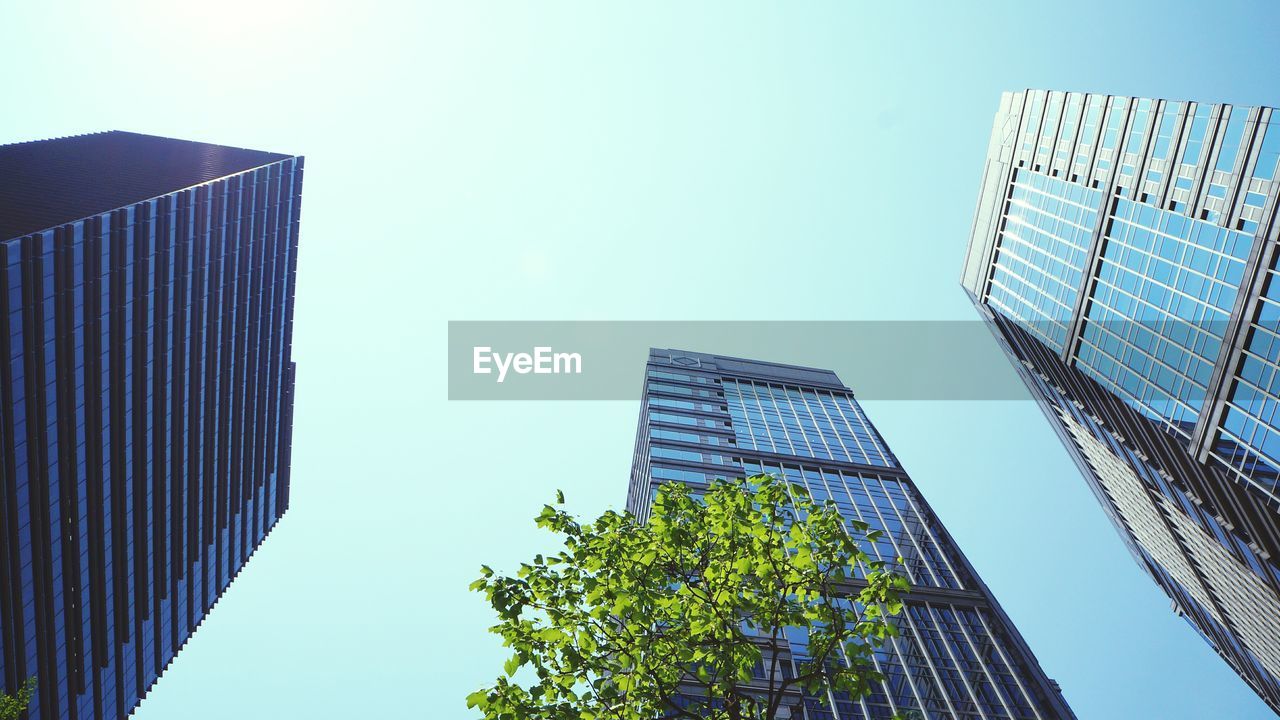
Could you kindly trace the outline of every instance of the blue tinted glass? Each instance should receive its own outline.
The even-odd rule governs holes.
[[[1256,165],[1252,176],[1260,179],[1274,179],[1277,161],[1280,156],[1280,123],[1273,121],[1266,126]]]
[[[1103,245],[1097,280],[1087,311],[1078,360],[1080,367],[1148,415],[1168,422],[1177,432],[1188,434],[1196,421],[1243,274],[1244,261],[1252,241],[1248,236],[1142,204],[1118,199]]]
[[[1065,345],[1068,325],[1079,296],[1087,254],[1102,197],[1100,192],[1033,172],[1016,170],[1004,228],[999,235],[992,279],[988,292],[988,302],[1001,313],[1021,323],[1045,342],[1060,351]]]
[[[1217,170],[1226,171],[1232,170],[1240,149],[1247,113],[1244,108],[1234,108],[1231,112],[1223,138],[1218,160],[1215,166]]]

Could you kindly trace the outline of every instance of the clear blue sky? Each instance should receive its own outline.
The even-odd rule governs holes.
[[[10,3],[0,21],[0,143],[115,128],[308,155],[294,352],[299,364],[292,509],[141,707],[138,720],[249,718],[468,718],[461,697],[497,673],[501,658],[479,598],[464,590],[481,562],[509,568],[545,541],[528,520],[558,486],[583,513],[622,504],[638,407],[633,403],[447,403],[443,357],[448,319],[969,319],[974,316],[957,283],[992,116],[1001,90],[1031,87],[1277,105],[1280,15],[1274,2],[897,3],[506,3],[136,2],[119,3]],[[1042,417],[1030,403],[867,403],[868,411],[1083,719],[1262,720],[1269,712],[1181,620],[1126,553]],[[686,284],[712,271],[726,280],[722,289],[688,291]]]

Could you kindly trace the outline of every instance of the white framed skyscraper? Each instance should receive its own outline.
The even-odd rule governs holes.
[[[1037,90],[1004,93],[995,119],[961,283],[1049,419],[1139,563],[1170,596],[1173,606],[1274,710],[1280,712],[1280,384],[1280,280],[1276,211],[1279,194],[1280,118],[1272,108]]]

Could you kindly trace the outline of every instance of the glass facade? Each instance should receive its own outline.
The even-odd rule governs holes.
[[[806,487],[815,499],[835,502],[847,519],[861,521],[884,533],[867,552],[890,563],[901,557],[913,590],[897,623],[902,634],[880,649],[874,660],[885,679],[868,698],[856,699],[839,695],[798,698],[805,720],[886,719],[912,710],[929,719],[1053,719],[1074,717],[1059,693],[868,420],[848,388],[831,372],[674,350],[654,350],[650,353],[627,508],[644,519],[658,484],[674,480],[699,486],[715,478],[769,473]],[[791,659],[804,660],[805,639],[801,633],[788,631]],[[698,401],[676,408],[659,401],[695,397]]]
[[[32,720],[118,720],[130,715],[287,507],[294,376],[290,345],[303,159],[123,133],[102,134],[0,147],[0,171],[17,164],[26,196],[0,200],[0,587],[0,677],[10,693],[29,677],[38,677],[38,690],[27,715]],[[52,227],[31,226],[60,217]]]
[[[1221,436],[1212,453],[1214,458],[1240,474],[1247,475],[1266,487],[1273,496],[1280,496],[1280,415],[1276,412],[1280,404],[1280,274],[1274,264],[1266,274],[1263,293],[1259,296],[1257,312],[1248,326],[1248,335],[1239,369],[1234,378],[1226,406]]]
[[[1270,705],[1280,713],[1280,368],[1280,228],[1277,224],[1276,164],[1280,153],[1280,120],[1274,109],[1034,90],[1005,94],[995,121],[962,283],[1053,424],[1138,561],[1171,598],[1175,608]],[[1045,195],[1038,207],[1066,208],[1081,203],[1089,213],[1073,243],[1041,244],[1047,254],[1070,262],[1042,263],[1040,273],[1027,272],[1009,237],[1029,186]],[[1060,148],[1075,161],[1069,175],[1028,148],[1034,138]],[[1012,274],[1019,274],[1018,303],[1009,299]],[[1050,123],[1043,108],[1061,108],[1062,118]]]
[[[770,452],[890,467],[897,465],[874,433],[861,411],[848,395],[843,394],[745,381],[725,381],[722,385],[734,426],[738,444],[743,447]]]
[[[1099,262],[1087,308],[1078,353],[1078,364],[1090,375],[1152,417],[1167,424],[1172,431],[1189,438],[1199,416],[1253,242],[1249,236],[1130,200],[1116,199],[1103,236]]]
[[[987,300],[1005,314],[1020,321],[1045,342],[1060,350],[1064,347],[1073,310],[1078,301],[1092,231],[1097,222],[1100,193],[1036,173],[1015,174],[1011,185]]]

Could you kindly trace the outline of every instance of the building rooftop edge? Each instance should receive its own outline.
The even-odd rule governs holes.
[[[776,380],[783,382],[827,387],[852,393],[851,389],[842,382],[836,373],[828,369],[693,351],[676,348],[665,348],[651,347],[649,353],[649,363],[662,359],[674,366],[689,369],[713,370],[725,374]],[[697,366],[679,362],[676,358],[688,358],[697,361]]]
[[[58,143],[114,138],[124,138],[168,144],[197,151],[201,149],[217,149],[242,154],[242,161],[220,169],[217,175],[202,176],[198,171],[159,193],[153,188],[137,188],[137,198],[123,192],[109,202],[94,204],[95,209],[87,210],[83,207],[68,208],[66,218],[52,221],[48,217],[26,218],[27,222],[13,221],[8,228],[3,227],[6,218],[0,215],[0,244],[4,244],[123,208],[201,186],[288,160],[304,160],[304,155],[274,152],[123,130],[115,129],[0,144],[0,161],[4,160],[5,151],[12,148],[30,149],[47,143],[55,147]],[[5,189],[0,186],[0,210],[4,209]],[[18,199],[19,206],[26,199]]]
[[[1269,108],[1275,110],[1280,110],[1280,105],[1274,105],[1259,103],[1238,103],[1225,101],[1197,100],[1185,97],[1164,97],[1152,95],[1138,95],[1122,93],[1084,90],[1068,90],[1059,88],[1029,87],[1030,88],[1010,89],[1003,90],[1002,94],[1012,95],[1018,93],[1036,92],[1102,96],[1135,99],[1159,100],[1167,102],[1192,103],[1199,105],[1223,105],[1235,108]]]

